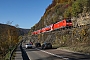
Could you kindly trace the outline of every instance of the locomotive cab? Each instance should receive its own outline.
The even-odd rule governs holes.
[[[66,27],[72,27],[72,21],[69,19],[67,19],[66,22]]]

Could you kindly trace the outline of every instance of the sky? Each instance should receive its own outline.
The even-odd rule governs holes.
[[[52,0],[0,0],[0,23],[6,24],[8,21],[13,23],[10,25],[15,26],[17,24],[18,24],[20,29],[21,28],[29,29],[37,23],[38,23],[41,18],[43,15],[46,9],[52,2]]]

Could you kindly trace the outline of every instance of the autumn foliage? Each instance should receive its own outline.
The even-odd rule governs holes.
[[[9,49],[15,46],[18,42],[19,41],[18,38],[19,37],[17,28],[16,28],[13,26],[2,24],[0,24],[0,56],[3,55],[3,56],[7,53]]]

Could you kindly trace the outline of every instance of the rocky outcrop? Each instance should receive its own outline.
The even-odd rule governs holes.
[[[74,28],[75,27],[79,26],[88,25],[90,24],[90,13],[83,13],[79,14],[78,18],[76,17],[72,17],[72,19],[71,19],[73,23]]]
[[[90,13],[83,13],[78,15],[80,16],[77,20],[78,26],[82,25],[86,25],[90,24]]]

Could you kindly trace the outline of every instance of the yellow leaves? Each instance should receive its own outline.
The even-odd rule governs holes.
[[[19,34],[18,36],[18,30],[13,26],[3,24],[1,25],[0,26],[0,50],[2,50],[1,52],[6,52],[8,50],[9,46],[15,46],[16,44],[17,42],[18,44],[18,38]],[[5,50],[3,50],[3,49],[4,49]]]
[[[40,39],[40,33],[38,36],[38,39]]]
[[[80,33],[81,36],[85,36],[87,33],[85,29],[82,29]]]

